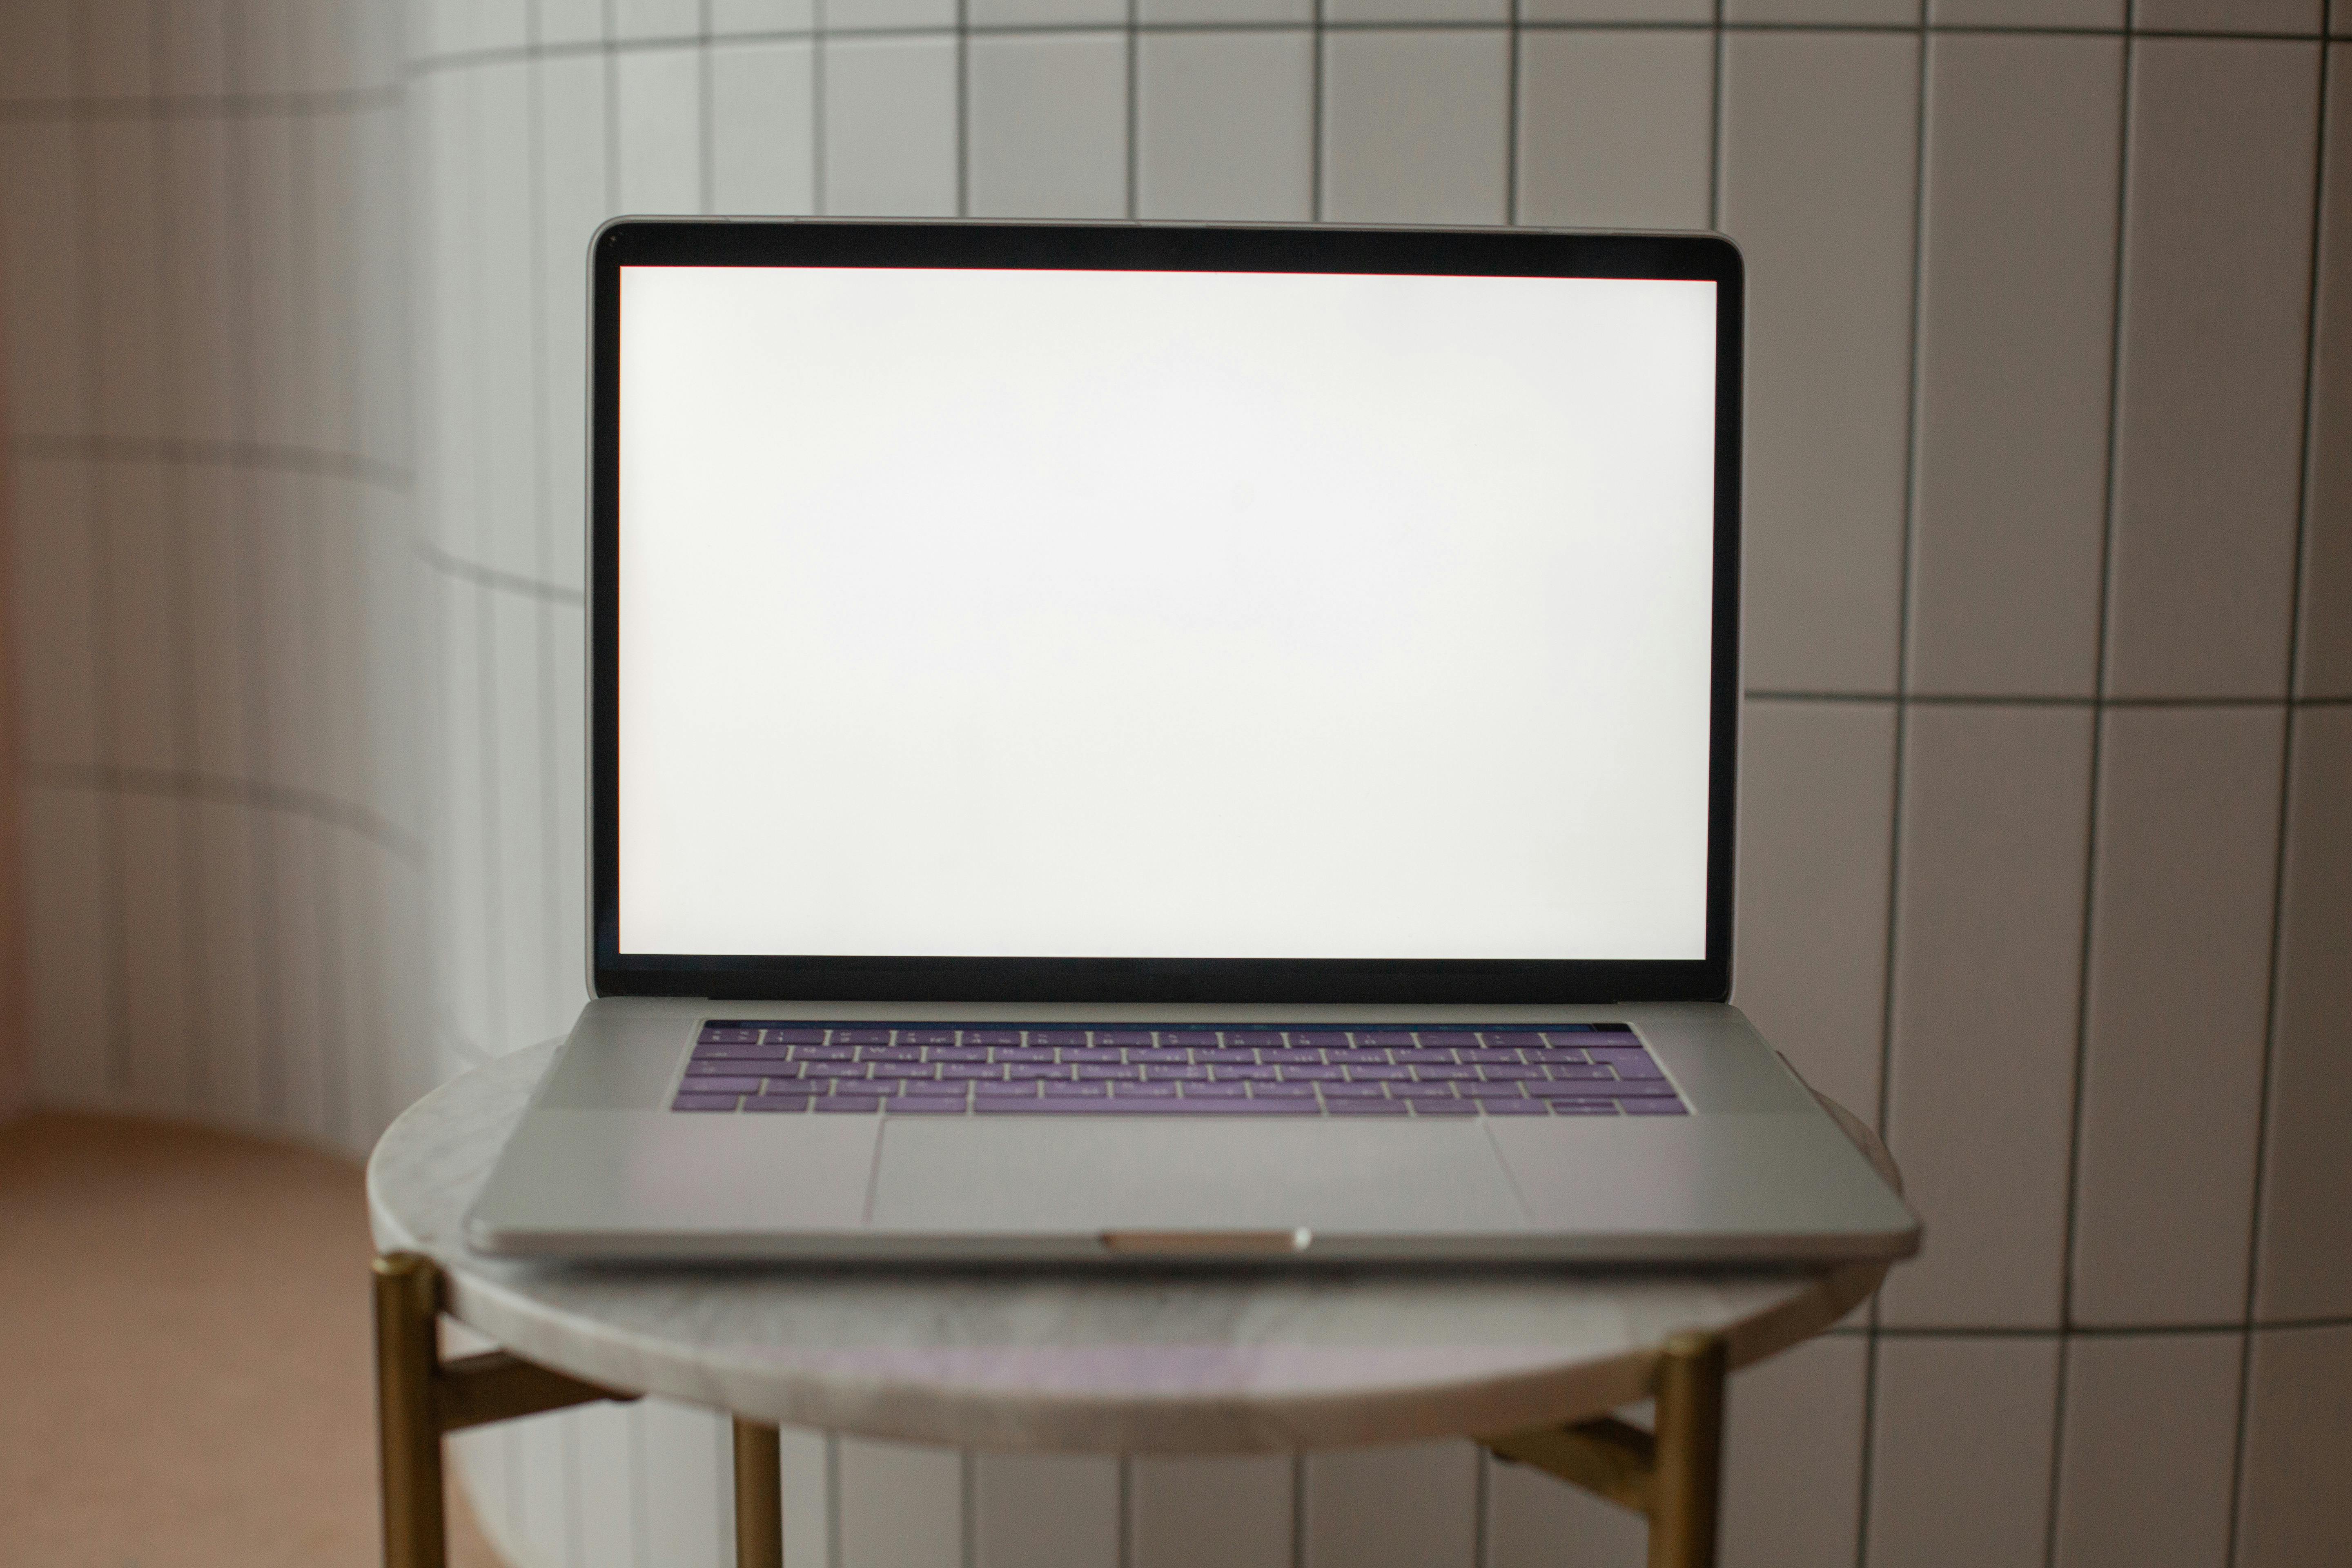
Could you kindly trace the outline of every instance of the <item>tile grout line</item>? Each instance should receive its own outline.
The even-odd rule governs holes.
[[[2115,247],[2110,323],[2109,410],[2103,500],[2099,587],[2095,622],[2095,709],[2086,784],[2085,853],[2063,1226],[2062,1239],[2059,1321],[2043,1546],[2044,1564],[2055,1568],[2065,1449],[2064,1430],[2071,1365],[2069,1349],[2074,1328],[2074,1296],[2091,999],[2096,920],[2106,701],[2112,657],[2111,619],[2119,500],[2124,353],[2129,270],[2130,207],[2137,47],[2127,31],[2123,49],[2116,175]]]
[[[537,564],[542,582],[551,581],[555,569],[555,521],[551,510],[554,435],[546,370],[551,341],[549,324],[546,109],[542,61],[535,52],[524,75],[528,197],[527,224],[531,299],[530,341]],[[556,686],[555,626],[549,599],[536,595],[540,601],[533,608],[539,688],[538,735],[541,763],[541,905],[544,982],[554,984],[564,971],[561,900],[555,870],[562,860],[556,782],[560,768],[555,717],[560,698]],[[527,37],[536,50],[542,30],[541,0],[530,0],[526,16]],[[707,70],[703,96],[707,109],[711,98]]]
[[[1921,435],[1919,414],[1925,359],[1922,344],[1927,224],[1927,175],[1931,82],[1928,36],[1923,28],[1918,37],[1915,64],[1913,257],[1907,339],[1910,359],[1906,387],[1902,526],[1897,596],[1893,746],[1891,760],[1889,841],[1875,1121],[1881,1138],[1889,1138],[1900,931],[1909,715],[1910,659]],[[1869,1563],[1882,1309],[1881,1296],[1874,1292],[1868,1307],[1857,1496],[1855,1561],[1863,1568]]]
[[[2251,1430],[2252,1373],[2257,1296],[2261,1283],[2273,1089],[2285,980],[2287,899],[2298,716],[2291,701],[2284,711],[2268,978],[2249,1215],[2243,1310],[2247,1330],[2241,1340],[2224,1565],[2234,1568],[2237,1562]],[[2301,684],[2301,637],[2306,562],[2311,544],[2310,511],[2318,444],[2315,438],[2317,411],[2316,374],[2321,323],[2319,310],[2326,198],[2331,47],[2323,41],[2317,48],[2309,263],[2307,271],[2302,425],[2288,613],[2285,691],[2292,700]]]
[[[1520,194],[1520,145],[1522,138],[1523,0],[1508,0],[1509,26],[1507,47],[1503,159],[1504,177],[1504,225],[1514,227],[1519,225]]]

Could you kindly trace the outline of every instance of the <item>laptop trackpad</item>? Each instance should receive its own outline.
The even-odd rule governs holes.
[[[1526,1224],[1499,1156],[1478,1121],[1404,1125],[1315,1120],[1279,1123],[1112,1116],[1095,1121],[1065,1117],[976,1121],[886,1119],[870,1214],[877,1230],[975,1234],[1097,1232],[1127,1229],[1295,1229],[1380,1234],[1517,1230]]]

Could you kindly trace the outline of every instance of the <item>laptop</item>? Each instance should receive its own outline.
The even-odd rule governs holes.
[[[1743,271],[1720,237],[1156,225],[616,220],[593,238],[589,616],[591,995],[467,1217],[479,1250],[552,1258],[1063,1263],[1727,1262],[1897,1258],[1916,1248],[1919,1223],[1727,998],[1731,987]]]

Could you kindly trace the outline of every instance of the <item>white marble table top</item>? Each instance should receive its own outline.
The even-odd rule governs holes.
[[[665,1395],[773,1422],[906,1440],[998,1448],[1194,1453],[1346,1447],[1507,1431],[1596,1415],[1643,1397],[1655,1347],[1680,1329],[1726,1331],[1735,1366],[1762,1359],[1827,1327],[1877,1288],[1884,1265],[1740,1274],[1524,1272],[1077,1275],[779,1268],[586,1269],[481,1257],[464,1244],[460,1221],[554,1050],[551,1041],[446,1083],[404,1113],[378,1143],[367,1171],[372,1222],[378,1249],[424,1251],[446,1271],[449,1313],[522,1357],[608,1386]]]

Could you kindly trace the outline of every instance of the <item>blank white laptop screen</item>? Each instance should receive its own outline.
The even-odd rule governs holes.
[[[1712,282],[1270,273],[624,267],[620,333],[617,750],[619,950],[639,954],[1353,959],[1675,960],[1705,957],[1717,301]]]

